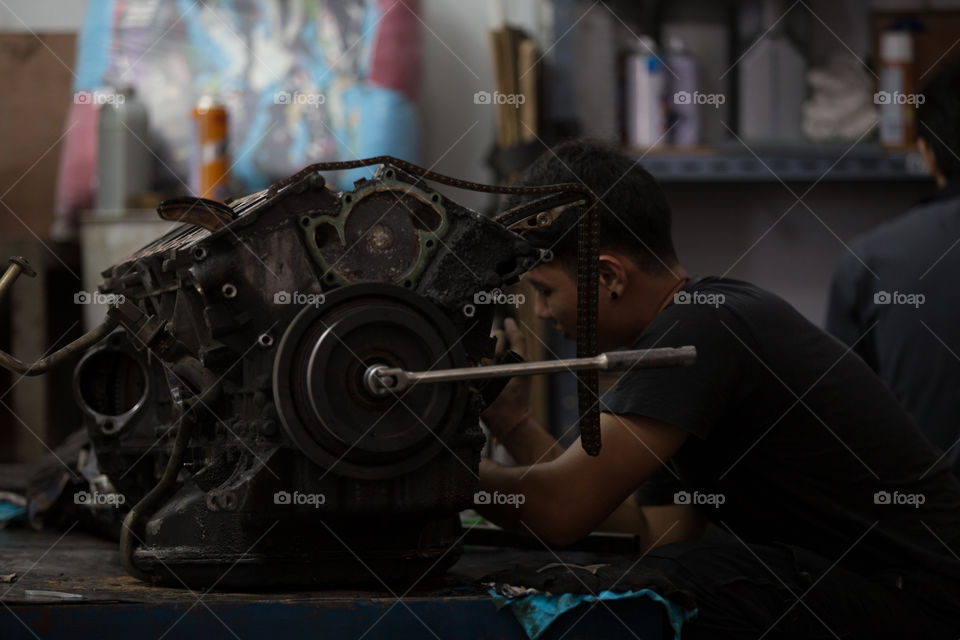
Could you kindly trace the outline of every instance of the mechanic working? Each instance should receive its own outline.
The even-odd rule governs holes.
[[[581,181],[600,196],[599,349],[696,346],[698,359],[692,367],[628,370],[601,399],[602,451],[592,458],[576,443],[565,450],[528,413],[528,379],[515,378],[482,418],[520,466],[502,466],[486,459],[480,463],[480,490],[524,495],[523,503],[486,506],[480,512],[505,528],[524,531],[550,545],[563,547],[598,529],[638,534],[646,551],[639,564],[660,571],[677,586],[694,594],[699,612],[684,628],[684,638],[879,638],[883,637],[956,638],[960,621],[960,483],[870,367],[850,348],[816,327],[782,299],[747,282],[719,277],[695,277],[681,267],[672,242],[670,209],[656,181],[634,160],[592,142],[572,141],[546,152],[517,183],[528,186]],[[524,275],[537,291],[537,313],[569,338],[576,335],[576,220],[581,211],[571,209],[533,240],[555,256]],[[523,335],[513,320],[505,328],[514,350],[523,351]]]

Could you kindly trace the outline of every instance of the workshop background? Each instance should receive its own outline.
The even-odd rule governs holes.
[[[960,56],[960,0],[694,0],[340,1],[0,0],[0,136],[7,151],[0,160],[0,256],[25,255],[38,273],[17,283],[0,303],[0,349],[28,359],[67,343],[102,320],[106,306],[91,303],[103,270],[174,226],[153,211],[162,199],[186,194],[234,197],[255,192],[313,162],[394,155],[448,176],[503,185],[548,147],[564,138],[583,135],[618,144],[658,177],[672,206],[678,255],[691,273],[723,275],[750,281],[781,296],[822,327],[831,273],[850,238],[901,213],[935,187],[911,139],[910,108],[883,100],[885,89],[907,94]],[[61,444],[81,423],[69,366],[46,377],[23,379],[0,370],[0,462],[26,464]],[[537,415],[554,425],[565,444],[573,440],[577,409],[573,375],[536,381]],[[531,341],[534,359],[573,356],[574,348],[541,326],[526,303],[517,311],[540,339]],[[447,197],[488,215],[497,210],[497,196],[442,188]],[[212,104],[226,114],[227,129],[218,140],[198,140],[197,119],[210,117]],[[205,181],[202,166],[213,155],[228,168],[221,180]],[[340,189],[371,171],[359,168],[330,177]],[[883,85],[892,69],[901,84]]]
[[[104,313],[102,305],[63,305],[64,293],[96,290],[100,271],[172,226],[152,213],[160,198],[195,190],[193,110],[201,96],[212,96],[226,107],[230,195],[251,193],[311,162],[392,154],[454,177],[502,184],[551,143],[580,134],[623,145],[661,181],[673,210],[678,253],[692,272],[742,278],[779,294],[821,326],[830,274],[848,239],[902,212],[934,187],[921,158],[911,147],[879,140],[881,106],[874,100],[884,68],[880,42],[890,33],[906,34],[911,57],[905,78],[917,86],[959,55],[960,3],[908,1],[585,2],[572,0],[499,2],[404,2],[402,12],[391,2],[174,2],[107,0],[69,2],[9,0],[0,8],[3,72],[10,89],[0,101],[0,127],[11,151],[0,162],[0,234],[7,254],[23,254],[41,268],[39,281],[14,289],[0,316],[0,348],[36,353],[94,326]],[[19,383],[6,402],[38,435],[25,435],[8,408],[0,406],[0,460],[28,459],[64,438],[64,425],[78,418],[74,407],[37,401],[69,392],[68,379]],[[555,378],[558,401],[550,410],[568,424],[575,420],[572,379]],[[498,206],[493,195],[454,191],[457,201],[486,213]],[[119,87],[136,90],[107,124],[98,117]],[[568,356],[573,348],[544,333],[545,350]],[[523,104],[495,104],[498,94],[523,96]],[[341,188],[366,171],[357,169],[335,178]],[[683,91],[697,104],[676,103]],[[97,189],[98,170],[110,177]]]

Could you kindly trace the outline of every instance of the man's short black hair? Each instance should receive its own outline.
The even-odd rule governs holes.
[[[947,178],[960,179],[960,101],[960,64],[953,64],[938,73],[923,90],[924,102],[917,107],[917,136],[923,138],[931,149],[936,160],[938,169]]]
[[[570,182],[581,183],[590,188],[601,200],[595,206],[599,214],[599,246],[601,250],[615,250],[628,256],[645,272],[659,274],[678,263],[671,233],[671,211],[658,183],[638,162],[607,146],[593,141],[578,139],[562,143],[541,155],[513,186],[539,186]],[[528,233],[524,236],[537,247],[550,249],[562,265],[576,269],[577,235],[574,227],[584,207],[570,207],[547,229]],[[530,201],[529,197],[512,196],[504,203],[507,209]]]

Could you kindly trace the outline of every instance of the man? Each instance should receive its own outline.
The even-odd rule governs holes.
[[[484,459],[480,469],[480,489],[525,495],[522,505],[483,507],[484,514],[503,526],[527,532],[549,545],[564,546],[599,528],[626,530],[638,534],[648,550],[640,564],[663,572],[674,584],[695,594],[699,613],[684,629],[684,638],[870,638],[893,637],[956,638],[960,621],[960,482],[935,464],[940,454],[922,437],[886,388],[860,358],[806,320],[783,300],[746,282],[714,277],[692,278],[678,262],[672,243],[670,210],[654,179],[635,162],[601,146],[577,141],[554,148],[528,169],[521,183],[531,185],[579,181],[601,196],[599,333],[601,349],[695,346],[699,355],[693,367],[629,370],[603,398],[601,425],[603,445],[598,458],[587,455],[578,442],[564,451],[528,414],[523,382],[518,381],[484,413],[484,421],[522,466],[504,467]],[[580,211],[569,210],[535,242],[553,250],[555,258],[525,275],[537,290],[537,313],[569,337],[576,335],[576,234],[570,230]],[[700,539],[707,520],[725,534]],[[642,484],[643,506],[630,497]],[[515,323],[506,329],[519,341]]]
[[[883,380],[930,441],[945,452],[944,462],[960,475],[960,303],[956,276],[960,271],[960,169],[960,65],[940,73],[923,93],[924,100],[917,110],[919,148],[937,184],[939,192],[917,204],[904,215],[855,239],[837,266],[831,287],[827,317],[827,330],[852,347]]]

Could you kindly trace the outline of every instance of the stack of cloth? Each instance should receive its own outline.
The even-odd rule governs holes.
[[[665,620],[673,631],[675,640],[680,640],[683,624],[697,613],[692,594],[677,588],[659,572],[641,566],[635,561],[624,559],[609,563],[584,565],[561,562],[554,562],[538,567],[516,567],[496,572],[481,579],[481,583],[488,588],[497,608],[509,607],[531,640],[537,640],[557,618],[581,604],[636,598],[648,598],[662,605],[665,611]]]
[[[808,73],[810,97],[802,106],[802,125],[805,135],[812,140],[848,140],[857,139],[868,132],[878,121],[879,113],[873,99],[874,81],[864,66],[854,55],[847,52],[840,52],[832,54],[823,67],[811,69]]]

